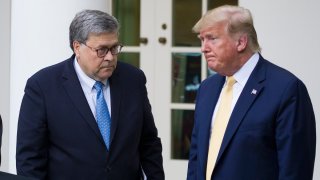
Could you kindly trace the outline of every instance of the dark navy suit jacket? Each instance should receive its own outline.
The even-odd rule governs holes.
[[[287,71],[267,61],[261,57],[249,78],[234,108],[229,121],[218,156],[215,168],[212,177],[213,180],[300,180],[311,180],[313,175],[313,171],[315,156],[316,137],[315,124],[315,118],[311,102],[306,88],[302,81]],[[201,85],[198,91],[196,103],[195,120],[191,143],[190,156],[188,168],[188,180],[204,180],[205,176],[211,124],[211,118],[221,90],[226,78],[217,74],[205,80]]]
[[[1,164],[1,152],[2,140],[2,136],[3,128],[1,114],[0,116],[0,166]]]
[[[0,172],[0,180],[37,180],[37,179],[26,177],[16,175],[4,172]]]
[[[126,180],[141,179],[142,174],[141,167],[149,179],[165,179],[162,165],[162,146],[158,137],[145,85],[146,79],[142,71],[127,64],[119,62],[115,71],[109,79],[111,96],[112,118],[110,151],[107,150],[94,117],[91,111],[73,66],[74,60],[74,55],[69,59],[39,71],[28,80],[25,88],[25,92],[21,106],[18,125],[16,160],[17,172],[20,175],[42,179],[65,180],[86,180],[113,179]]]

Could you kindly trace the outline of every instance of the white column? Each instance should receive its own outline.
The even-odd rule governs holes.
[[[77,12],[83,9],[96,9],[106,11],[111,8],[107,7],[108,1],[106,0],[48,0],[31,0],[27,1],[17,0],[12,0],[12,6],[11,10],[12,14],[11,25],[11,50],[10,87],[11,91],[10,100],[10,121],[9,144],[9,167],[8,172],[15,173],[16,169],[15,162],[17,121],[21,102],[24,92],[24,88],[28,78],[37,71],[45,67],[59,62],[71,56],[72,52],[69,46],[69,26],[73,18]]]
[[[10,87],[9,77],[10,73],[9,68],[10,70],[10,11],[11,13],[10,6],[10,0],[0,0],[0,24],[1,28],[0,39],[0,78],[1,78],[0,82],[1,86],[0,91],[0,114],[2,118],[3,124],[3,128],[1,154],[1,166],[0,171],[5,171],[8,167],[8,157],[9,149],[8,151],[9,135],[8,131],[9,127],[9,103],[10,105],[9,96],[10,90],[9,85]]]

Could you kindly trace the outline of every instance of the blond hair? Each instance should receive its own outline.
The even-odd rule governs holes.
[[[238,6],[224,5],[211,10],[204,14],[200,20],[196,23],[192,29],[195,33],[199,33],[202,29],[210,27],[218,23],[224,22],[227,23],[226,28],[227,32],[232,36],[239,33],[243,33],[247,34],[248,38],[248,45],[249,49],[253,52],[260,52],[261,50],[258,41],[256,32],[253,23],[253,19],[251,14],[249,10]]]

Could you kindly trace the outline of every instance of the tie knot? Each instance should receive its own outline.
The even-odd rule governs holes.
[[[104,85],[102,82],[98,81],[96,81],[94,85],[94,88],[98,91],[102,90]]]
[[[235,83],[236,81],[233,76],[229,76],[228,78],[227,76],[227,85],[228,87],[232,87]]]

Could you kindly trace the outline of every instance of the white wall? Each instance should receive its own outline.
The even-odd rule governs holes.
[[[8,168],[8,158],[7,154],[9,153],[8,149],[9,137],[9,108],[10,100],[9,102],[10,87],[9,89],[10,84],[9,80],[10,70],[9,72],[10,66],[10,14],[11,10],[10,5],[10,0],[0,0],[0,29],[1,29],[0,34],[0,82],[1,86],[0,91],[0,114],[2,118],[3,124],[3,129],[1,155],[2,153],[1,162],[1,166],[0,170],[2,171]]]
[[[263,0],[265,1],[240,0],[240,5],[251,10],[258,36],[259,41],[262,48],[262,55],[268,60],[289,70],[297,76],[306,84],[312,101],[316,117],[317,133],[317,141],[319,144],[320,130],[320,82],[317,74],[320,70],[320,62],[318,53],[320,50],[320,19],[319,21],[320,13],[319,9],[320,5],[320,1],[316,0]],[[315,166],[314,179],[320,179],[320,149],[318,145],[316,155],[316,161]]]
[[[12,5],[11,12],[12,16],[11,23],[11,59],[10,80],[11,84],[10,109],[10,123],[9,168],[9,172],[15,173],[16,130],[19,111],[25,85],[27,78],[43,67],[57,63],[71,56],[72,52],[69,46],[69,41],[68,37],[69,31],[69,26],[73,18],[77,12],[83,9],[98,9],[103,11],[107,11],[107,0],[101,0],[31,0],[27,1],[17,0],[12,0]]]

